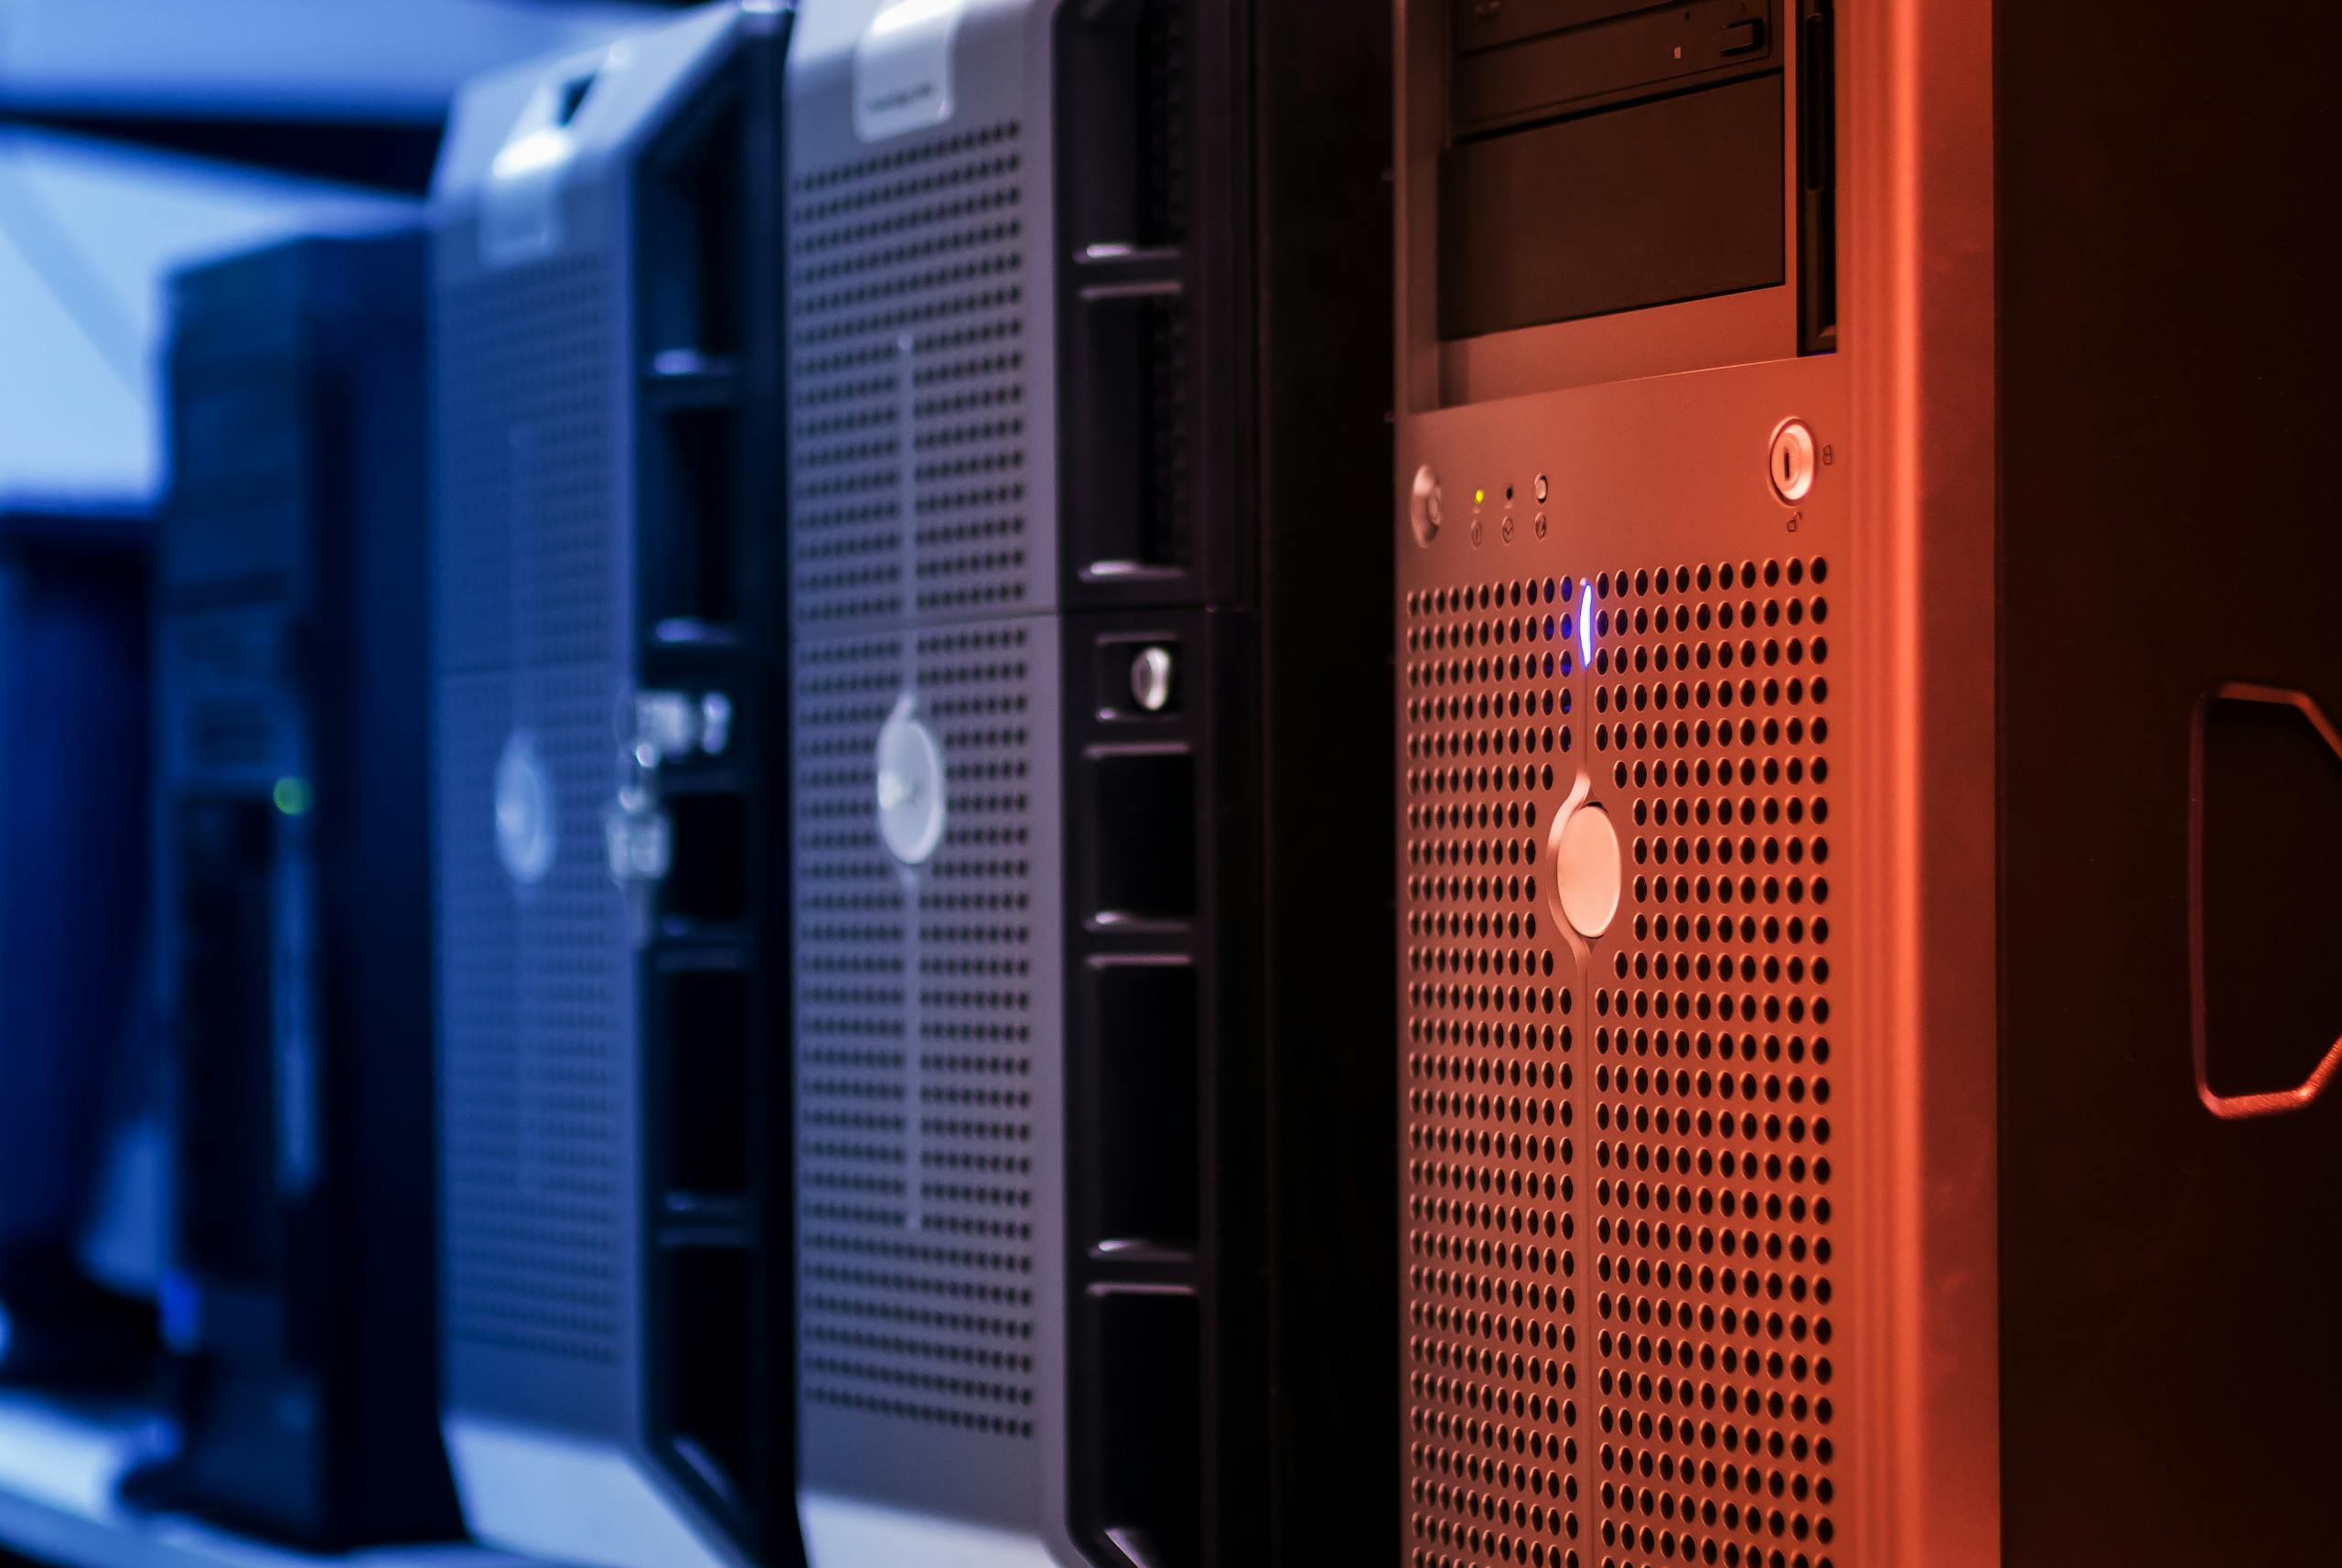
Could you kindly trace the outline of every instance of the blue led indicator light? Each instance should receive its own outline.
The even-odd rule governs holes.
[[[1589,582],[1582,589],[1578,618],[1578,636],[1582,666],[1590,666],[1592,658],[1594,586]]]

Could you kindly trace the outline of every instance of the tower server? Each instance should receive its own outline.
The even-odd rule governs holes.
[[[1389,401],[1377,325],[1387,317],[1386,32],[1284,4],[862,3],[808,9],[790,65],[789,161],[790,505],[800,1511],[817,1568],[901,1563],[1188,1564],[1352,1556],[1376,1540],[1354,1494],[1393,1468],[1379,1431],[1391,1304],[1369,1261],[1388,1248],[1389,1069],[1365,1047],[1391,1020],[1371,843],[1386,823],[1387,667],[1375,649],[1389,558],[1355,532],[1380,507]]]
[[[484,78],[459,96],[435,183],[433,249],[437,842],[446,1434],[468,1525],[483,1540],[555,1560],[661,1567],[795,1552],[787,1487],[787,1217],[766,1198],[783,1178],[785,1086],[774,1006],[769,822],[777,811],[768,557],[778,553],[775,219],[779,73],[788,14],[757,4],[706,6],[607,46]]]
[[[132,1477],[134,1498],[201,1511],[321,1548],[453,1535],[458,1523],[436,1425],[432,1257],[423,446],[423,237],[404,227],[372,238],[299,240],[190,269],[175,278],[168,379],[172,482],[161,525],[156,607],[158,988],[169,1062],[170,1241],[163,1302],[177,1449]]]
[[[1382,1560],[1422,1567],[1706,1563],[1780,1568],[2275,1561],[2332,1552],[2331,1410],[2342,1389],[2342,1281],[2331,900],[2342,778],[2336,534],[2319,520],[2336,303],[2294,217],[2321,165],[2319,59],[2337,24],[2261,13],[2208,28],[2182,7],[1796,0],[1490,5],[1399,5],[1396,555],[1402,1215],[1401,1489]]]

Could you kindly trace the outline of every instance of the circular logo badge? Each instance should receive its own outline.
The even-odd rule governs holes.
[[[876,808],[879,834],[892,856],[908,866],[928,862],[941,843],[945,825],[944,768],[939,744],[917,714],[911,695],[901,695],[879,733],[876,749]]]
[[[1617,914],[1623,889],[1623,858],[1617,832],[1602,807],[1585,802],[1559,820],[1551,846],[1556,895],[1563,913],[1574,929],[1588,940],[1603,936]]]
[[[524,729],[510,736],[499,760],[494,779],[494,819],[499,856],[509,875],[520,886],[532,886],[543,879],[553,864],[556,846],[556,804],[551,776],[533,736]]]

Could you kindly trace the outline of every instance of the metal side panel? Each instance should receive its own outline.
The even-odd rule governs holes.
[[[2002,1563],[2008,1568],[2149,1561],[2171,1568],[2332,1559],[2341,1530],[2342,1395],[2342,536],[2332,525],[2332,428],[2342,406],[2334,358],[2342,304],[2299,192],[2320,178],[2335,112],[2320,65],[2342,41],[2342,13],[2246,7],[2202,29],[2099,4],[1996,6],[2000,673]],[[2146,19],[2115,71],[2073,73],[2074,51]]]

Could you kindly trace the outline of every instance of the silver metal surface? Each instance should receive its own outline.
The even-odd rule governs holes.
[[[1130,672],[1130,687],[1133,697],[1141,709],[1150,713],[1160,713],[1169,704],[1174,690],[1175,664],[1170,650],[1158,645],[1144,648],[1133,658]]]

